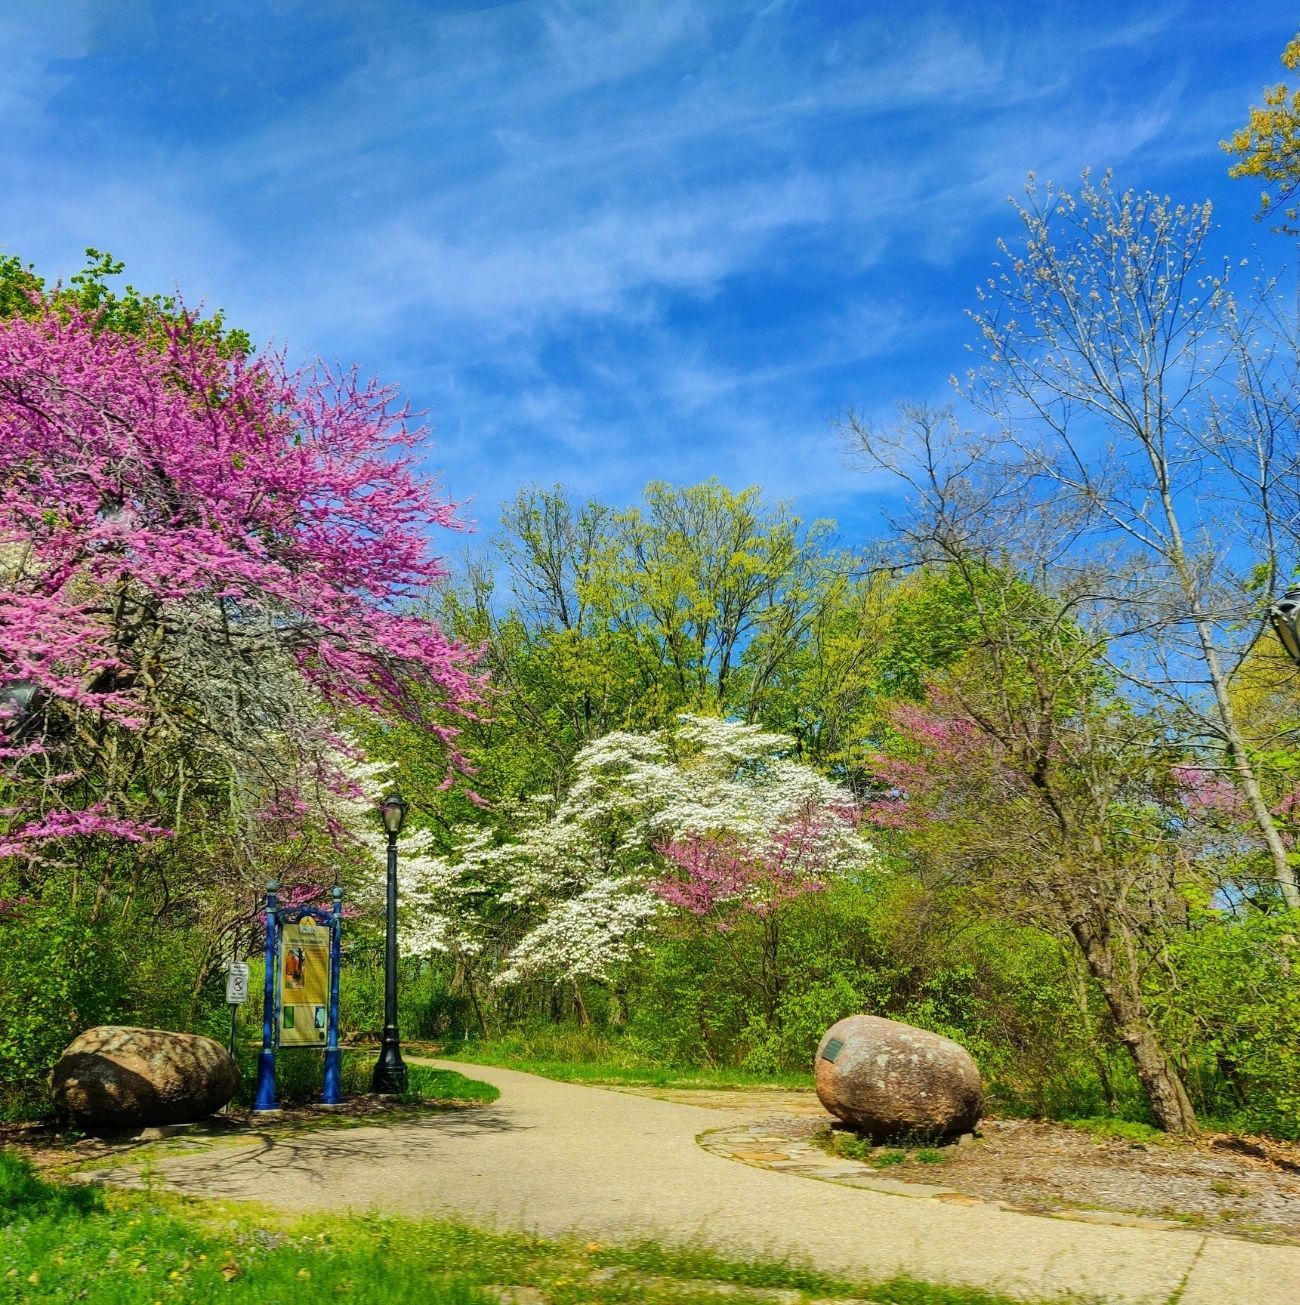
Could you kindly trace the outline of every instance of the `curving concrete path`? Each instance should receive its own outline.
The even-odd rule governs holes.
[[[646,1235],[672,1242],[696,1242],[741,1255],[788,1256],[846,1276],[880,1278],[905,1273],[927,1280],[969,1284],[1031,1297],[1071,1293],[1108,1302],[1175,1302],[1179,1305],[1293,1305],[1300,1297],[1300,1247],[1257,1244],[1190,1231],[1096,1225],[1002,1210],[993,1205],[953,1203],[860,1189],[739,1163],[702,1149],[697,1134],[753,1121],[754,1113],[707,1108],[549,1080],[509,1070],[433,1061],[493,1084],[503,1094],[495,1105],[384,1126],[321,1130],[158,1161],[153,1180],[196,1196],[269,1202],[283,1210],[346,1209],[457,1216],[488,1226],[616,1240]],[[96,1174],[101,1181],[133,1182],[128,1170]]]

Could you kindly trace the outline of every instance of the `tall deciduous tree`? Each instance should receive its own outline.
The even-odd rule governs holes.
[[[1192,1104],[1146,999],[1150,973],[1188,910],[1190,870],[1176,837],[1181,810],[1159,721],[1127,709],[1112,697],[1095,659],[1099,645],[1071,619],[1077,593],[1043,592],[1010,573],[959,560],[953,569],[968,580],[979,636],[959,659],[932,679],[927,706],[898,704],[893,713],[895,747],[876,761],[882,797],[867,810],[880,825],[902,830],[910,853],[932,862],[934,874],[978,889],[987,909],[1035,925],[1074,945],[1105,1002],[1110,1021],[1163,1128],[1190,1133],[1197,1127]]]
[[[1048,566],[1060,577],[1088,577],[1078,603],[1106,627],[1106,660],[1137,694],[1177,713],[1244,795],[1268,870],[1287,906],[1300,907],[1300,889],[1233,698],[1231,682],[1262,630],[1267,598],[1300,555],[1296,507],[1300,449],[1295,433],[1296,358],[1267,285],[1234,300],[1225,269],[1211,270],[1205,252],[1210,212],[1085,181],[1078,193],[1030,187],[1028,202],[1018,208],[1023,238],[1003,246],[1004,264],[985,286],[974,314],[981,362],[969,374],[967,392],[1000,426],[986,437],[965,436],[931,414],[916,414],[894,435],[853,422],[853,437],[874,463],[895,469],[913,486],[918,511],[911,535],[929,555],[1002,557],[1029,574]]]
[[[655,482],[645,488],[645,505],[616,514],[595,560],[590,594],[608,622],[631,639],[642,663],[661,685],[669,702],[696,710],[731,710],[751,721],[761,719],[773,678],[806,639],[812,623],[825,610],[842,580],[843,568],[829,546],[831,523],[822,520],[806,526],[785,503],[765,503],[757,486],[733,493],[715,479],[687,488]]]

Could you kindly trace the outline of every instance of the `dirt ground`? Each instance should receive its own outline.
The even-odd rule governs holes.
[[[912,1151],[904,1162],[880,1166],[882,1147],[862,1169],[896,1181],[942,1186],[1033,1213],[1101,1211],[1157,1219],[1224,1234],[1274,1242],[1300,1243],[1300,1146],[1264,1139],[1208,1134],[1195,1143],[1103,1137],[1078,1128],[1038,1121],[987,1119],[981,1122],[974,1144],[938,1147],[943,1160],[926,1164]],[[807,1142],[833,1123],[812,1092],[744,1092],[631,1089],[637,1093],[724,1109],[749,1108],[772,1136]]]
[[[974,1145],[942,1147],[943,1163],[923,1163],[914,1158],[888,1168],[889,1177],[938,1184],[1035,1213],[1094,1209],[1163,1219],[1221,1233],[1272,1241],[1300,1242],[1300,1156],[1292,1162],[1276,1147],[1272,1158],[1243,1151],[1239,1140],[1212,1136],[1197,1144],[1142,1142],[1096,1136],[1082,1130],[1039,1121],[989,1120],[982,1122]]]

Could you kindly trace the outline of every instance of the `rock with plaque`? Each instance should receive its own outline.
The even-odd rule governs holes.
[[[837,1022],[822,1037],[815,1060],[815,1084],[818,1097],[831,1114],[878,1142],[935,1140],[972,1130],[980,1116],[983,1092],[979,1071],[968,1051],[954,1040],[913,1026],[875,1016],[856,1015]]]

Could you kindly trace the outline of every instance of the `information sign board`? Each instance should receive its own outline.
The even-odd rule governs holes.
[[[281,997],[279,1041],[281,1045],[322,1045],[326,1043],[329,993],[330,928],[307,916],[295,922],[285,922],[281,934]]]

